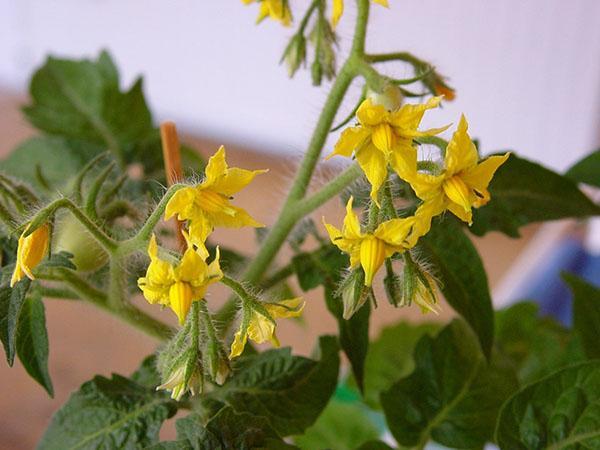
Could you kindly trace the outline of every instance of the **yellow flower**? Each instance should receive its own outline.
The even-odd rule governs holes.
[[[259,170],[251,171],[238,168],[229,168],[226,162],[225,148],[221,146],[215,155],[210,158],[205,170],[205,178],[199,185],[182,188],[175,193],[166,206],[165,215],[166,220],[177,214],[178,220],[189,220],[189,233],[191,241],[194,245],[201,246],[215,226],[237,228],[246,226],[263,227],[264,225],[253,219],[244,209],[233,206],[230,202],[231,196],[238,192],[251,182],[257,174],[263,173],[268,170]]]
[[[302,313],[305,303],[301,298],[295,298],[273,303],[257,303],[256,305],[248,307],[250,316],[242,318],[242,325],[235,335],[234,340],[231,346],[230,359],[237,357],[242,353],[248,338],[259,344],[269,341],[277,348],[280,344],[275,332],[276,323],[274,319],[297,317]]]
[[[344,9],[344,0],[333,0],[332,11],[332,25],[335,29],[343,13]],[[374,2],[386,7],[388,7],[388,0],[373,0]]]
[[[443,172],[439,175],[435,175],[414,171],[412,175],[405,178],[411,185],[417,196],[425,202],[421,208],[428,211],[428,215],[435,216],[446,210],[450,211],[462,220],[470,224],[472,220],[472,207],[477,208],[487,203],[490,199],[490,194],[487,188],[495,172],[508,158],[510,153],[489,157],[480,162],[477,150],[467,132],[468,126],[466,119],[463,115],[456,131],[446,149]]]
[[[215,259],[208,265],[205,261],[209,254],[203,246],[195,250],[192,245],[186,250],[180,262],[176,266],[158,257],[158,248],[155,236],[152,236],[149,244],[148,251],[151,261],[145,277],[138,278],[138,284],[148,302],[152,304],[157,303],[171,308],[178,317],[180,324],[183,324],[191,306],[192,301],[202,300],[209,285],[220,280],[223,276],[219,264],[219,251],[217,247]]]
[[[413,137],[434,135],[443,131],[448,127],[419,131],[418,127],[426,110],[438,107],[442,97],[434,97],[424,104],[407,104],[394,111],[388,111],[384,106],[373,103],[371,99],[367,99],[362,103],[357,111],[357,117],[359,125],[344,130],[333,151],[327,158],[328,159],[335,155],[350,157],[353,153],[371,185],[371,198],[378,204],[377,195],[380,188],[387,176],[387,168],[389,163],[402,179],[407,175],[409,169],[415,170],[417,153],[413,145]]]
[[[11,288],[25,276],[33,280],[34,278],[32,271],[41,261],[45,256],[49,247],[50,229],[48,224],[44,224],[38,228],[28,236],[24,237],[27,229],[23,232],[18,241],[17,256],[16,265],[10,281]]]
[[[243,0],[241,1],[247,5],[256,1],[260,1],[260,6],[259,15],[256,22],[259,23],[267,17],[269,17],[280,22],[283,26],[290,26],[292,22],[292,14],[287,0]]]
[[[352,209],[353,198],[351,196],[346,207],[346,214],[341,231],[332,225],[324,223],[333,244],[350,256],[350,267],[361,265],[365,274],[365,286],[371,286],[374,275],[382,265],[385,259],[390,257],[395,253],[400,253],[414,246],[419,236],[414,233],[418,219],[416,216],[406,218],[392,219],[381,223],[373,233],[363,233],[360,228],[359,219]]]

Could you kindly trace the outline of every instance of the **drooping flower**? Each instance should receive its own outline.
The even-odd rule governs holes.
[[[48,224],[43,224],[25,238],[26,229],[21,235],[18,241],[17,256],[16,264],[10,282],[11,288],[25,276],[32,280],[35,278],[32,271],[42,260],[48,252],[50,236],[50,228]]]
[[[332,17],[331,21],[334,28],[336,27],[343,13],[344,9],[344,0],[333,0],[332,11]],[[388,0],[373,0],[374,2],[386,7],[388,7]]]
[[[305,304],[302,298],[292,298],[294,299],[283,300],[276,303],[258,303],[245,307],[244,314],[240,329],[235,333],[234,340],[231,346],[230,359],[237,357],[242,353],[248,338],[259,344],[269,341],[277,348],[280,344],[275,332],[276,324],[275,319],[297,317],[301,314]]]
[[[178,317],[180,324],[183,324],[193,302],[202,300],[209,285],[220,280],[223,275],[219,263],[219,252],[218,248],[214,259],[209,265],[205,262],[209,254],[204,247],[195,248],[190,245],[177,265],[172,264],[160,258],[158,254],[158,246],[154,235],[149,242],[148,253],[151,260],[147,270],[146,276],[138,279],[138,284],[148,302],[152,304],[157,303],[171,308]]]
[[[188,364],[182,364],[173,371],[165,382],[157,387],[156,390],[166,390],[171,391],[171,398],[175,400],[179,401],[188,390],[190,391],[192,395],[202,392],[203,378],[202,373],[197,366],[188,366]]]
[[[226,162],[225,148],[222,146],[209,160],[205,170],[205,179],[197,185],[183,188],[177,191],[169,201],[166,207],[165,214],[166,220],[176,215],[179,220],[189,220],[189,234],[191,242],[198,246],[202,245],[215,226],[234,228],[238,228],[246,226],[257,227],[265,226],[253,219],[244,209],[234,206],[230,202],[232,195],[238,192],[251,182],[257,174],[264,173],[268,170],[256,170],[252,171],[238,168],[229,168]]]
[[[389,163],[402,179],[407,175],[407,171],[416,166],[417,153],[412,141],[416,137],[434,135],[444,131],[447,127],[419,131],[418,127],[426,110],[437,107],[443,97],[433,97],[423,104],[406,104],[393,111],[389,111],[382,105],[376,104],[368,97],[358,109],[356,114],[359,124],[344,131],[335,146],[334,150],[326,159],[339,155],[350,157],[353,153],[371,185],[371,197],[378,205],[377,196],[379,190],[387,176],[387,168]]]
[[[247,5],[258,1],[260,4],[260,8],[257,23],[259,23],[267,17],[280,22],[283,26],[290,26],[292,22],[292,14],[287,0],[242,0],[243,3]]]
[[[472,207],[477,208],[486,204],[490,199],[488,186],[495,172],[508,158],[510,154],[491,156],[480,162],[478,152],[467,131],[468,127],[467,121],[463,115],[456,131],[446,149],[444,163],[444,169],[441,174],[436,175],[414,171],[406,179],[410,184],[418,197],[424,201],[422,208],[428,210],[428,214],[435,216],[448,209],[463,221],[472,224]]]
[[[350,267],[361,265],[365,274],[365,286],[371,286],[374,275],[380,268],[385,260],[396,253],[401,253],[413,247],[420,236],[414,234],[415,226],[419,219],[417,216],[393,219],[380,223],[373,233],[363,233],[357,216],[352,209],[353,198],[351,196],[346,207],[346,214],[341,231],[332,225],[324,223],[333,244],[350,256]]]

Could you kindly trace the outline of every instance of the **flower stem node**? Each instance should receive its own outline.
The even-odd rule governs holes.
[[[32,280],[35,278],[32,271],[42,260],[46,255],[49,249],[50,235],[50,225],[46,223],[40,226],[28,235],[25,236],[30,226],[29,224],[21,235],[18,241],[17,256],[15,268],[10,281],[11,288],[25,276]]]

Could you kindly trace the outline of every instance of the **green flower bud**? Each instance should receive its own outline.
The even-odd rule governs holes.
[[[382,92],[375,92],[369,89],[366,96],[370,99],[373,104],[381,105],[385,107],[388,111],[395,111],[399,109],[402,104],[403,100],[403,96],[402,92],[399,87],[393,84],[389,83],[385,87]]]
[[[365,304],[367,300],[373,298],[373,293],[372,288],[364,284],[365,279],[364,271],[360,268],[352,270],[348,276],[344,279],[339,288],[338,293],[342,297],[343,307],[343,318],[348,320]]]
[[[107,263],[108,256],[100,245],[79,221],[69,214],[66,214],[58,220],[55,229],[55,240],[53,248],[56,252],[65,251],[74,255],[72,261],[79,271],[87,272],[96,270]]]
[[[299,32],[299,34],[294,35],[288,44],[284,52],[281,62],[285,62],[288,69],[288,74],[291,79],[299,68],[299,67],[306,62],[306,40],[303,34]]]

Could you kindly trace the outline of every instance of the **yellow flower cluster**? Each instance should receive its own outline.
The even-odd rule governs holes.
[[[209,264],[205,263],[209,255],[205,244],[206,240],[216,227],[240,228],[245,226],[256,227],[264,226],[249,215],[247,211],[232,204],[232,196],[248,185],[258,174],[265,173],[266,169],[253,171],[227,166],[225,149],[222,145],[217,152],[210,158],[206,167],[204,180],[196,185],[184,187],[178,190],[168,202],[165,209],[165,220],[173,217],[186,222],[185,235],[188,247],[180,261],[175,264],[160,258],[155,237],[151,239],[148,250],[151,261],[145,277],[139,279],[138,284],[148,302],[169,306],[176,314],[181,324],[183,324],[193,302],[202,300],[209,285],[222,279],[224,275],[219,264],[219,251],[217,247],[215,259]],[[296,316],[301,313],[304,303],[300,298],[272,303],[261,303],[257,305],[248,305],[250,318],[236,334],[231,351],[231,357],[238,356],[242,351],[248,337],[258,343],[270,341],[277,345],[274,319]]]
[[[389,220],[379,224],[373,233],[362,233],[358,219],[352,208],[352,199],[348,202],[347,212],[342,231],[325,223],[332,243],[349,255],[352,268],[361,265],[365,273],[365,285],[370,286],[374,276],[386,258],[411,248],[417,243],[418,239],[429,231],[432,218],[448,210],[470,225],[472,221],[472,209],[486,204],[490,199],[488,186],[495,172],[509,157],[509,153],[499,156],[492,156],[480,161],[479,154],[467,131],[467,121],[463,116],[445,151],[443,164],[438,173],[429,173],[418,170],[416,147],[412,139],[424,136],[432,136],[443,131],[449,127],[419,131],[419,126],[425,112],[439,105],[442,97],[433,97],[424,104],[404,105],[394,110],[389,110],[367,98],[357,110],[358,125],[345,129],[328,159],[335,155],[354,156],[371,185],[371,199],[379,206],[379,192],[388,175],[389,167],[408,183],[422,202],[413,217]]]

